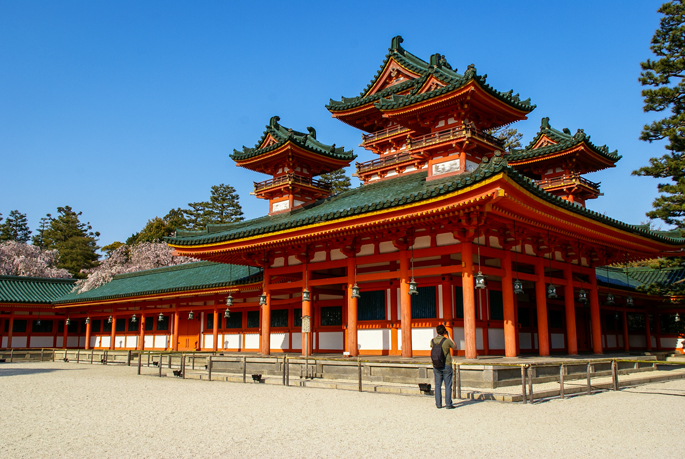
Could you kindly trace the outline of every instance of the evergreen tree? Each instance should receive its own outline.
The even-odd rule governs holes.
[[[198,230],[205,229],[208,224],[215,224],[230,223],[244,220],[242,209],[239,202],[239,197],[234,188],[229,185],[221,184],[216,186],[211,186],[211,194],[209,202],[203,202],[189,203],[190,209],[183,210],[183,218],[187,223],[188,227]],[[183,221],[178,215],[174,215],[176,223]],[[172,210],[169,214],[177,212],[177,210]]]
[[[0,224],[0,241],[6,241],[11,240],[23,243],[27,243],[30,239],[31,232],[28,225],[26,214],[22,214],[17,210],[12,210],[4,223]]]
[[[664,148],[670,152],[662,156],[650,158],[649,165],[633,171],[633,175],[670,179],[668,183],[660,183],[657,188],[660,194],[653,203],[654,210],[647,213],[648,218],[657,218],[685,230],[685,46],[685,5],[682,0],[673,0],[662,5],[658,11],[663,14],[660,24],[652,39],[651,51],[659,58],[654,61],[650,59],[641,63],[642,72],[639,80],[643,86],[653,87],[642,91],[645,112],[662,112],[669,109],[669,116],[644,126],[640,139],[649,142],[664,140],[668,141]]]
[[[102,247],[101,250],[102,251],[106,253],[108,258],[110,258],[113,252],[117,249],[125,244],[118,241],[116,241],[108,245]]]
[[[320,180],[331,185],[332,194],[337,194],[350,189],[351,187],[351,182],[349,177],[345,174],[345,170],[342,168],[335,171],[328,173],[319,175]]]
[[[50,225],[43,234],[43,241],[45,248],[58,250],[60,257],[57,267],[67,269],[74,277],[81,278],[86,277],[80,270],[89,269],[97,266],[99,257],[97,253],[98,247],[96,238],[101,235],[97,232],[93,232],[90,223],[82,223],[79,219],[81,212],[75,213],[69,205],[64,207],[58,207],[58,216],[50,221]]]
[[[35,234],[32,238],[32,244],[42,249],[45,249],[44,234],[49,226],[52,220],[52,216],[48,213],[45,217],[42,217],[40,221],[38,233]]]

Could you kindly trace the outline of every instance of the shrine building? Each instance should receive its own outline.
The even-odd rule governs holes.
[[[621,156],[607,147],[596,145],[584,131],[553,128],[554,120],[542,118],[539,131],[525,148],[509,150],[491,131],[527,119],[536,106],[513,92],[494,89],[472,64],[460,73],[440,53],[423,60],[404,49],[400,36],[394,38],[380,68],[359,96],[332,100],[326,107],[333,117],[362,132],[362,146],[378,157],[355,165],[361,186],[333,195],[330,184],[316,177],[349,166],[357,157],[330,139],[320,139],[312,126],[298,132],[272,116],[254,147],[235,150],[231,157],[238,166],[267,175],[264,181],[254,183],[254,198],[269,200],[269,213],[262,217],[225,225],[210,225],[203,231],[178,231],[166,241],[179,254],[202,262],[116,276],[111,283],[81,294],[67,293],[52,299],[48,308],[0,299],[2,346],[31,345],[37,337],[52,337],[55,347],[122,349],[197,350],[272,353],[421,356],[429,354],[429,342],[439,324],[445,325],[457,344],[458,354],[473,359],[479,355],[566,354],[661,350],[683,352],[683,337],[679,323],[683,299],[652,296],[635,289],[668,275],[671,282],[685,278],[685,270],[622,269],[610,265],[684,254],[685,240],[678,231],[664,232],[624,223],[590,210],[592,200],[601,197],[600,184],[584,178],[588,173],[614,167]],[[32,329],[36,320],[59,323],[48,332]],[[303,317],[312,324],[305,341]],[[23,332],[14,326],[19,320],[29,324]],[[1,287],[22,279],[0,279]]]

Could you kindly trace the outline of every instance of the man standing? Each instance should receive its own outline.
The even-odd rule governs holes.
[[[446,409],[456,408],[452,405],[451,392],[452,394],[452,380],[453,376],[452,365],[452,359],[450,349],[457,349],[455,344],[450,338],[444,325],[441,324],[436,327],[437,336],[431,340],[431,356],[433,367],[435,382],[435,399],[437,408],[443,408],[442,403],[442,383],[445,382],[445,387]]]

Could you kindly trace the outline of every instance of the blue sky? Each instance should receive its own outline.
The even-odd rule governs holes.
[[[460,73],[472,62],[497,90],[513,90],[538,105],[527,120],[515,124],[527,143],[537,131],[542,117],[550,116],[552,127],[583,128],[595,144],[619,150],[623,157],[616,168],[587,175],[590,180],[601,182],[604,196],[588,204],[589,208],[629,223],[643,222],[656,194],[656,179],[633,177],[629,173],[665,151],[662,145],[638,141],[642,126],[657,117],[643,113],[638,64],[650,56],[649,43],[659,23],[659,0],[622,1],[526,2],[515,1],[445,2],[176,2],[172,1],[62,2],[0,2],[0,211],[5,218],[13,208],[27,214],[32,231],[45,213],[55,214],[58,206],[71,205],[101,233],[100,246],[128,238],[151,218],[165,215],[169,209],[208,199],[211,185],[226,183],[236,187],[247,219],[267,214],[267,202],[249,195],[253,183],[268,177],[237,168],[228,156],[234,148],[255,145],[272,115],[280,115],[282,124],[300,131],[314,125],[320,141],[353,147],[362,162],[374,156],[358,147],[361,132],[333,119],[324,106],[332,98],[357,96],[379,68],[394,35],[404,36],[403,48],[424,59],[439,51]]]

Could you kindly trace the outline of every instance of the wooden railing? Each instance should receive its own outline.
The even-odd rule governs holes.
[[[311,186],[329,191],[331,187],[330,183],[294,174],[286,174],[272,179],[261,182],[253,182],[254,186],[255,192],[282,185],[286,185],[292,183],[294,183]]]
[[[386,138],[402,132],[408,131],[408,129],[402,126],[398,125],[368,134],[362,134],[363,143],[368,143]]]
[[[441,143],[447,141],[468,137],[473,137],[479,139],[499,148],[503,148],[504,144],[502,140],[484,132],[472,127],[460,126],[454,128],[432,133],[415,138],[408,139],[408,150],[414,150]]]
[[[358,173],[362,173],[371,170],[402,163],[408,161],[412,159],[410,153],[397,153],[397,154],[381,156],[380,158],[365,162],[356,164]]]
[[[578,175],[569,175],[571,176],[563,175],[565,176],[560,176],[542,180],[537,180],[536,183],[540,188],[545,189],[553,188],[563,186],[581,184],[598,191],[600,187],[600,182],[593,182],[586,179]]]

